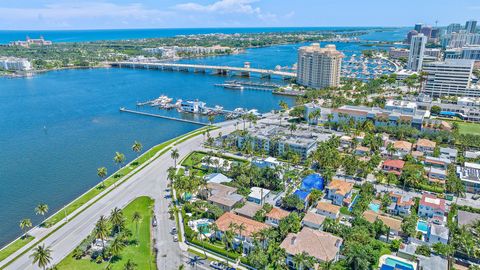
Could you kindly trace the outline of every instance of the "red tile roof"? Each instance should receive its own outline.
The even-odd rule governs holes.
[[[446,209],[446,205],[445,200],[437,197],[437,196],[430,194],[424,193],[426,194],[423,194],[420,201],[420,205],[428,206],[434,209],[439,209],[443,211],[447,210]]]
[[[394,168],[403,169],[405,162],[402,160],[385,160],[383,164],[383,166],[386,166]]]

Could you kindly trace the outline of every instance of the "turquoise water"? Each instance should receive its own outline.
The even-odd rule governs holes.
[[[377,213],[380,211],[380,205],[375,203],[370,203],[369,206],[369,208],[373,211]]]
[[[395,267],[399,265],[405,267],[406,269],[410,269],[412,270],[414,269],[412,264],[400,261],[391,257],[389,257],[385,260],[385,264],[390,266]]]
[[[167,29],[129,29],[107,30],[14,30],[12,31],[0,30],[0,43],[8,43],[14,40],[24,40],[28,34],[32,39],[42,35],[48,40],[55,42],[77,42],[86,41],[111,40],[149,38],[164,37],[170,37],[178,35],[204,34],[213,33],[253,33],[270,32],[303,31],[357,31],[372,28],[364,27],[281,27],[277,28],[199,28]],[[364,36],[366,40],[403,40],[409,29],[403,28],[399,28],[383,32],[372,32]]]
[[[428,234],[428,223],[424,221],[420,220],[417,223],[417,230],[422,232],[426,234],[427,232]]]

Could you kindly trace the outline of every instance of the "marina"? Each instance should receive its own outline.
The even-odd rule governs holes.
[[[156,114],[143,112],[140,111],[130,110],[123,107],[119,109],[122,112],[130,113],[134,114],[147,116],[159,118],[176,121],[182,122],[199,125],[206,126],[210,125],[209,124],[196,121],[172,117],[164,116]]]

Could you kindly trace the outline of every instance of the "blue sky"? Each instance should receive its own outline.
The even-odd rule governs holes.
[[[462,23],[471,18],[480,19],[480,0],[403,0],[399,1],[385,0],[96,0],[0,0],[0,29],[8,30],[17,29],[101,29],[124,28],[187,28],[210,27],[271,27],[294,26],[409,26],[417,22],[434,25],[437,19],[440,25],[446,25],[452,22]]]

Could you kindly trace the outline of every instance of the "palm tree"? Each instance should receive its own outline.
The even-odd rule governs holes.
[[[214,115],[210,115],[209,117],[208,115],[208,120],[210,124],[211,125],[212,125],[215,119],[215,116]]]
[[[240,224],[236,226],[236,227],[239,233],[240,237],[242,237],[242,230],[243,232],[246,228],[245,224],[243,223]]]
[[[43,203],[40,204],[36,206],[35,211],[36,215],[41,215],[43,216],[48,213],[49,208],[47,204]]]
[[[24,219],[20,221],[19,225],[24,234],[23,237],[24,238],[26,238],[28,236],[27,233],[28,228],[32,227],[32,223],[30,219]]]
[[[396,150],[393,143],[389,142],[387,145],[386,149],[390,156],[391,157],[392,157]]]
[[[102,241],[102,253],[106,252],[105,251],[105,240],[108,236],[109,235],[108,220],[102,215],[97,222],[94,229],[94,234],[97,239],[101,239]]]
[[[321,269],[324,270],[332,270],[334,266],[334,261],[332,260],[324,262],[321,263]]]
[[[133,270],[137,269],[137,264],[132,261],[129,259],[125,264],[123,269],[126,270]]]
[[[313,267],[314,265],[314,261],[311,256],[308,255],[308,253],[305,252],[294,254],[293,261],[296,267],[297,268],[295,269],[302,270],[305,268],[307,268],[308,269]]]
[[[33,258],[33,262],[31,263],[35,264],[35,263],[41,268],[45,270],[48,265],[51,261],[52,260],[52,256],[51,255],[52,251],[49,247],[45,247],[45,244],[41,245],[40,245],[35,248],[34,248],[33,252],[30,256],[30,258]]]
[[[142,150],[143,146],[140,142],[136,141],[135,141],[131,148],[132,148],[132,152],[133,150],[136,154],[137,152],[137,156],[138,158],[139,154]]]
[[[116,207],[113,209],[112,209],[109,220],[113,227],[113,231],[115,232],[119,232],[124,228],[125,220],[122,210]]]
[[[136,228],[136,233],[138,238],[138,224],[141,220],[142,218],[141,214],[137,211],[135,211],[132,216],[132,220],[135,224]]]
[[[172,149],[171,153],[171,157],[174,161],[174,166],[176,169],[177,165],[177,160],[179,157],[179,151],[176,149]]]
[[[124,163],[126,159],[124,154],[119,152],[116,152],[114,157],[114,161],[119,167],[120,170],[122,164]]]
[[[106,176],[108,172],[107,173],[107,168],[105,167],[101,167],[97,169],[97,175],[101,178],[102,184],[103,187],[104,185],[104,181]]]
[[[292,123],[289,127],[289,131],[291,132],[291,135],[293,135],[293,132],[297,130],[297,128],[296,124]]]
[[[288,105],[285,101],[281,100],[279,103],[279,105],[281,108],[281,109],[286,111],[286,109],[287,111],[289,107]]]
[[[125,242],[119,237],[116,237],[110,245],[109,248],[109,250],[112,255],[108,260],[107,269],[110,264],[112,258],[119,255],[120,253],[126,246]]]

